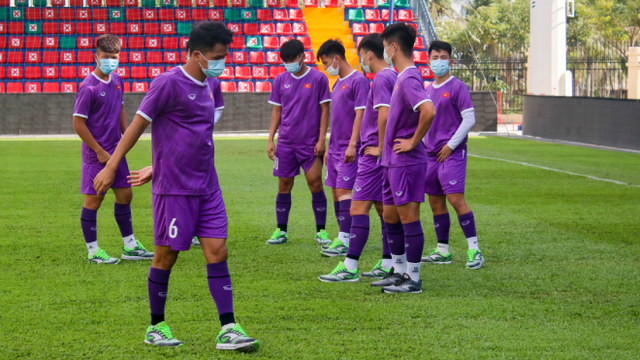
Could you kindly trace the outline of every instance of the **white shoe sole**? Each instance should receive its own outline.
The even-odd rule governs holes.
[[[467,268],[472,270],[476,270],[481,268],[485,260],[483,257],[479,265],[473,266],[474,267],[464,266]]]
[[[111,263],[107,263],[106,261],[100,260],[88,260],[89,263],[101,264],[112,265],[116,265],[120,262],[119,261]]]
[[[330,254],[323,252],[322,251],[322,255],[328,257],[330,257],[345,256],[345,258],[347,254],[346,253],[338,254],[328,253]]]
[[[147,257],[135,256],[121,255],[121,259],[128,260],[151,260],[154,258],[152,257]]]
[[[327,283],[337,283],[354,282],[359,282],[360,280],[359,278],[355,279],[344,280],[338,281],[324,280],[326,279],[319,278],[320,281]]]
[[[415,294],[424,292],[422,290],[409,292],[401,292],[387,291],[383,289],[383,292],[389,294]]]
[[[223,350],[237,350],[244,351],[248,352],[256,350],[255,345],[255,341],[251,343],[237,344],[239,345],[233,344],[216,344],[216,349]]]
[[[422,263],[433,264],[452,264],[452,261],[445,262],[439,261],[431,261],[422,259],[421,261]]]
[[[176,345],[160,345],[150,342],[149,341],[145,339],[144,341],[147,345],[148,344],[160,347],[179,347],[183,345],[185,344],[181,343]]]

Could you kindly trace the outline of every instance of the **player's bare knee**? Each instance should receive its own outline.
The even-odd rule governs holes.
[[[290,193],[293,187],[294,183],[294,179],[292,178],[279,178],[279,190],[278,188],[279,193]]]
[[[100,207],[104,198],[103,196],[99,196],[95,195],[94,196],[88,195],[86,196],[85,197],[83,207],[87,209],[97,211]]]
[[[227,261],[228,257],[228,249],[225,243],[218,244],[214,244],[204,249],[205,253],[205,257],[208,263],[215,263],[220,262]]]
[[[314,179],[310,181],[308,181],[308,186],[311,192],[317,193],[318,192],[323,191],[323,188],[322,181],[319,177],[318,179]]]
[[[362,215],[366,215],[369,213],[370,207],[367,202],[361,201],[352,201],[350,211],[350,215],[353,216]]]
[[[459,194],[456,194],[452,196],[451,195],[446,197],[449,202],[454,208],[458,214],[465,213],[467,212],[468,206],[465,200],[463,195]]]

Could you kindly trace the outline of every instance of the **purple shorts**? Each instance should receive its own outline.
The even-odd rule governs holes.
[[[312,167],[316,159],[314,151],[314,147],[304,148],[296,148],[279,145],[276,148],[273,175],[280,178],[289,178],[294,177],[300,174],[300,167],[302,167],[305,173]]]
[[[344,163],[344,154],[333,153],[329,153],[327,157],[327,162],[325,178],[325,185],[332,188],[353,189],[356,179],[358,167],[358,164],[360,156],[356,155],[355,161],[352,163]]]
[[[399,206],[412,202],[424,202],[425,198],[424,194],[425,180],[425,176],[427,163],[399,167],[383,168],[383,204]]]
[[[99,163],[82,163],[81,174],[81,194],[92,195],[97,195],[96,190],[95,192],[93,181],[97,175],[105,166]],[[125,157],[117,167],[113,184],[110,188],[128,188],[132,186],[128,182],[127,176],[129,175],[129,170]],[[106,194],[104,193],[100,195]]]
[[[193,236],[212,238],[226,239],[228,224],[226,210],[220,188],[209,195],[195,196],[173,195],[152,195],[152,199],[154,226],[154,244],[160,246],[170,246],[172,250],[179,251],[189,250]]]
[[[467,156],[466,145],[455,149],[449,157],[443,162],[439,164],[437,156],[429,156],[426,173],[425,190],[426,194],[436,196],[457,193],[465,193],[466,166],[467,162]]]
[[[352,200],[357,201],[382,201],[383,168],[380,164],[380,157],[376,157],[367,155],[364,155],[359,158],[357,173]]]

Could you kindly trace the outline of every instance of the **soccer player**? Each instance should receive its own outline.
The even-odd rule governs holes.
[[[430,44],[429,53],[430,66],[435,76],[435,82],[425,90],[436,107],[437,114],[424,140],[427,147],[428,159],[426,177],[426,191],[433,214],[438,247],[431,254],[422,258],[422,262],[437,264],[452,264],[452,259],[449,249],[449,241],[450,219],[447,207],[447,201],[454,207],[461,227],[468,243],[467,261],[465,266],[470,269],[480,269],[484,261],[484,257],[479,249],[474,216],[464,197],[467,156],[467,135],[475,123],[475,112],[468,87],[460,80],[452,76],[449,70],[454,61],[451,57],[452,49],[450,43],[435,41]]]
[[[420,274],[421,257],[424,246],[424,236],[420,220],[420,204],[425,198],[424,194],[427,157],[426,148],[422,140],[430,127],[436,111],[423,86],[420,72],[412,62],[412,52],[417,33],[413,27],[402,23],[396,23],[386,27],[381,34],[385,47],[383,55],[388,64],[394,64],[399,73],[391,100],[382,153],[384,221],[387,225],[388,240],[393,260],[393,273],[378,282],[374,282],[371,286],[383,286],[384,293],[422,293]]]
[[[339,226],[339,235],[329,246],[323,247],[322,252],[324,256],[346,256],[349,244],[351,221],[350,211],[353,187],[356,179],[360,147],[360,127],[370,87],[369,82],[362,73],[352,68],[346,60],[345,48],[339,39],[330,39],[323,43],[317,53],[317,59],[323,63],[326,72],[331,76],[340,76],[333,87],[332,98],[331,123],[331,134],[328,151],[325,155],[326,172],[325,185],[331,187],[334,203],[334,207]]]
[[[120,259],[111,257],[97,245],[97,212],[103,202],[105,193],[95,191],[93,184],[94,178],[110,158],[128,125],[128,119],[123,104],[124,85],[122,79],[114,72],[118,66],[118,60],[120,49],[120,41],[115,35],[105,34],[98,38],[94,57],[97,65],[93,73],[84,80],[78,92],[73,115],[73,128],[83,141],[82,149],[81,193],[85,195],[83,207],[80,218],[87,249],[89,262],[111,264],[118,264]],[[131,260],[150,259],[154,256],[134,237],[130,205],[133,196],[131,188],[127,182],[128,168],[126,159],[122,158],[116,165],[116,169],[113,190],[115,197],[114,214],[124,242],[121,258]]]
[[[389,275],[393,264],[390,253],[385,224],[383,219],[382,188],[383,169],[380,163],[380,159],[392,92],[397,78],[397,73],[384,61],[383,54],[384,48],[382,38],[376,33],[365,36],[358,47],[362,69],[366,72],[376,73],[368,96],[360,131],[362,145],[351,206],[352,223],[350,232],[352,237],[350,241],[345,261],[340,263],[330,274],[320,276],[320,280],[326,282],[350,282],[359,281],[358,272],[358,262],[369,235],[370,220],[369,215],[370,209],[374,205],[379,215],[382,226],[383,252],[382,258],[370,272],[363,273],[362,276],[367,277],[383,278]]]
[[[269,100],[273,107],[267,151],[268,156],[274,163],[272,175],[279,178],[278,193],[276,199],[276,211],[277,229],[266,243],[271,245],[284,244],[288,241],[287,229],[292,200],[291,195],[295,176],[300,175],[300,167],[304,170],[308,187],[312,194],[312,203],[316,224],[316,242],[321,245],[330,244],[329,234],[325,231],[327,202],[322,183],[322,157],[326,150],[326,136],[331,100],[327,78],[324,74],[307,66],[304,62],[304,45],[298,40],[293,39],[282,44],[280,52],[286,71],[275,78]],[[279,130],[277,148],[274,142],[275,133]]]
[[[96,177],[94,184],[97,191],[104,191],[112,185],[118,163],[134,145],[147,126],[152,122],[152,148],[153,170],[152,197],[156,251],[148,276],[148,290],[151,313],[151,325],[147,330],[144,342],[159,346],[180,346],[184,344],[174,337],[164,317],[170,274],[180,252],[189,250],[193,235],[198,236],[205,256],[209,290],[216,304],[222,328],[217,337],[216,349],[251,351],[257,349],[260,344],[258,340],[250,338],[234,319],[232,288],[227,262],[228,253],[226,243],[228,222],[225,207],[214,164],[214,145],[212,139],[216,106],[212,90],[205,79],[219,76],[224,70],[225,60],[233,35],[222,23],[205,21],[195,25],[190,34],[190,58],[186,64],[166,72],[154,79],[131,125],[103,170]]]

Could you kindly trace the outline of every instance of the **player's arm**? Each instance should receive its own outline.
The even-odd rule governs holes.
[[[459,90],[452,94],[452,101],[458,111],[460,111],[462,121],[459,127],[456,131],[451,139],[443,147],[438,153],[438,162],[444,162],[464,139],[475,124],[475,112],[468,87],[464,86],[459,89]]]
[[[329,100],[320,104],[321,111],[319,140],[314,150],[317,157],[321,157],[326,156],[326,136],[328,128],[330,113],[330,105]]]
[[[131,171],[130,175],[127,176],[128,182],[130,184],[133,186],[140,186],[145,184],[152,180],[152,166],[148,166],[138,171]]]
[[[123,135],[126,131],[128,127],[128,118],[124,105],[122,105],[121,107],[120,122],[121,132]]]
[[[85,144],[97,154],[98,159],[100,163],[104,164],[110,159],[110,154],[101,147],[97,142],[86,125],[86,118],[77,115],[73,115],[73,127],[76,132]]]
[[[268,146],[267,150],[268,156],[274,162],[275,154],[275,145],[274,140],[275,134],[279,127],[281,122],[282,107],[278,105],[274,105],[272,112],[270,130],[268,141]]]
[[[94,187],[98,193],[106,192],[110,188],[113,183],[116,169],[122,160],[135,144],[150,123],[150,122],[140,115],[136,114],[135,118],[124,134],[112,156],[106,164],[104,169],[94,178]]]
[[[353,127],[352,132],[351,138],[347,149],[345,155],[345,163],[350,163],[355,161],[356,153],[356,147],[360,137],[360,129],[363,117],[364,109],[356,109],[355,112],[356,114]]]
[[[436,113],[436,110],[432,102],[428,100],[419,105],[418,110],[420,112],[420,116],[418,126],[411,139],[398,139],[394,140],[395,144],[393,148],[394,152],[399,153],[411,151],[421,142],[428,131],[432,123]]]
[[[365,154],[367,155],[379,157],[383,155],[382,154],[387,121],[389,110],[389,106],[380,106],[377,108],[378,112],[378,130],[379,142],[378,147],[367,147],[365,150]]]

